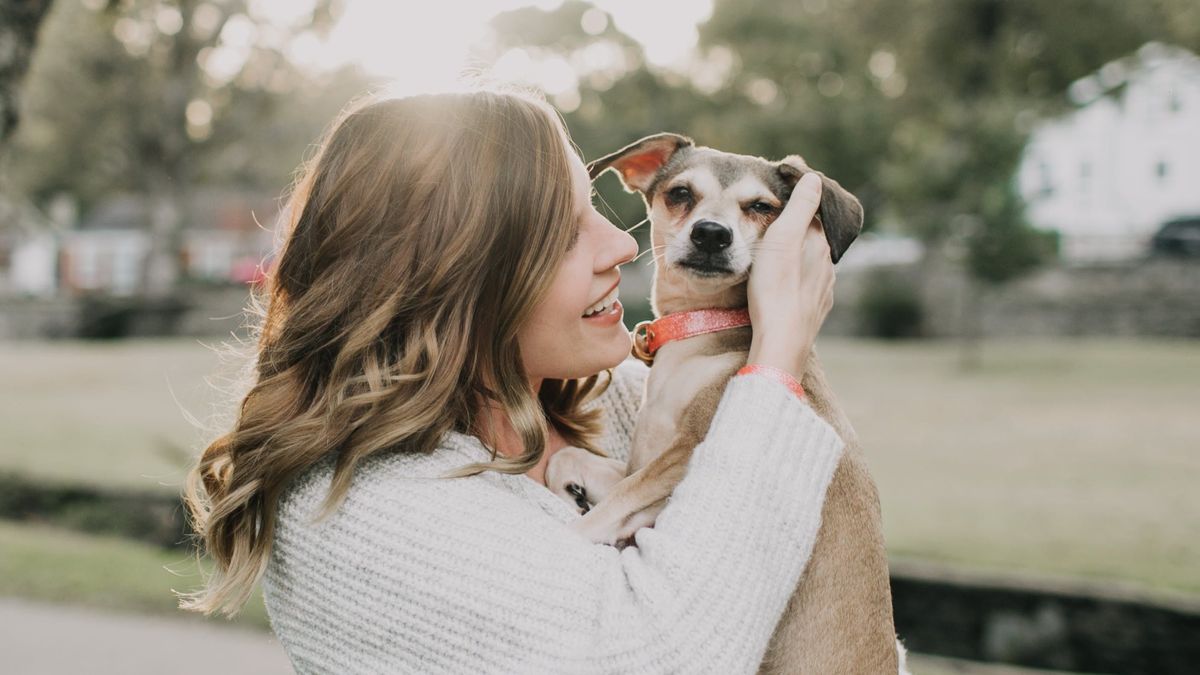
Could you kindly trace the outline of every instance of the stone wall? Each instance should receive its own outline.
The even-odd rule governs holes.
[[[930,337],[954,337],[964,334],[974,321],[983,335],[991,337],[1062,337],[1095,336],[1200,338],[1200,260],[1151,258],[1140,261],[1106,265],[1047,267],[1002,287],[982,290],[973,287],[959,268],[939,258],[914,266],[839,271],[835,301],[825,332],[836,335],[857,335],[863,332],[859,304],[870,283],[901,284],[913,288],[920,298],[924,318],[921,333]]]
[[[0,340],[51,339],[85,337],[129,337],[175,335],[198,336],[227,336],[231,333],[246,335],[244,310],[249,300],[249,289],[239,286],[188,288],[175,297],[154,303],[139,302],[131,298],[71,298],[39,299],[11,298],[0,300]]]

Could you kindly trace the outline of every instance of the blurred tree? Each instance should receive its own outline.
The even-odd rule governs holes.
[[[887,220],[925,241],[928,254],[939,257],[947,241],[955,243],[973,286],[983,289],[1001,285],[1035,267],[1047,254],[1046,237],[1029,226],[1012,180],[1032,123],[1067,106],[1067,85],[1154,38],[1195,48],[1200,37],[1200,10],[1187,0],[1128,3],[1115,0],[926,0],[904,3],[887,0],[716,0],[711,18],[700,29],[699,57],[689,73],[662,72],[648,66],[639,46],[606,21],[595,21],[597,8],[572,0],[551,11],[527,8],[500,15],[492,22],[498,36],[494,51],[483,59],[492,63],[514,49],[533,60],[550,55],[568,60],[581,74],[576,92],[553,99],[563,108],[574,136],[588,155],[606,153],[643,135],[669,130],[691,135],[700,143],[774,159],[796,152],[859,196],[867,210],[868,227]],[[598,187],[625,223],[642,219],[642,205],[618,196],[614,181]],[[619,69],[588,73],[589,57],[605,48],[622,55]]]
[[[40,26],[51,4],[51,0],[0,0],[0,147],[4,146],[16,128],[19,116],[19,102],[18,89],[28,69]]]
[[[308,33],[327,29],[339,5],[328,0],[311,5],[313,13],[295,25],[275,25],[244,0],[127,0],[123,2],[58,2],[45,28],[42,46],[33,65],[27,93],[28,128],[16,137],[9,168],[16,189],[41,204],[64,192],[76,196],[85,208],[113,192],[134,192],[147,198],[152,248],[145,265],[143,289],[148,297],[171,295],[180,276],[179,253],[191,193],[199,183],[278,190],[299,161],[304,147],[350,96],[366,88],[364,78],[344,71],[318,81],[299,70],[286,58],[292,42]]]
[[[870,220],[886,219],[922,239],[931,255],[939,255],[944,241],[953,240],[980,302],[985,289],[1000,285],[1032,269],[1047,256],[1046,237],[1029,226],[1012,182],[1028,134],[1037,118],[1066,108],[1068,84],[1153,39],[1177,43],[1195,49],[1200,38],[1200,11],[1195,3],[1178,0],[1132,3],[1109,0],[1066,0],[1050,3],[1027,0],[926,0],[904,4],[889,0],[763,0],[756,2],[717,0],[712,18],[701,30],[701,49],[730,49],[737,57],[724,86],[745,98],[720,110],[736,147],[757,148],[766,154],[793,147],[862,198]],[[973,335],[971,316],[963,332]]]
[[[499,14],[490,22],[495,38],[474,57],[499,77],[512,77],[548,91],[587,161],[613,151],[647,135],[669,130],[693,135],[703,144],[708,138],[704,120],[725,103],[723,97],[707,95],[695,89],[682,75],[649,67],[642,45],[616,28],[608,14],[586,2],[568,0],[552,10],[527,7]],[[625,193],[615,176],[608,175],[596,181],[597,209],[637,238],[644,256],[650,253],[646,209],[642,198]],[[648,297],[630,296],[624,300],[628,324],[652,317]],[[566,64],[574,75],[570,84],[542,77],[560,72]],[[645,272],[652,259],[642,256],[634,274]]]
[[[888,220],[930,243],[929,251],[951,238],[972,254],[962,257],[980,283],[1001,283],[1032,264],[1036,249],[1010,182],[1027,134],[1038,116],[1066,107],[1066,85],[1151,39],[1200,48],[1200,10],[1194,0],[1154,0],[1133,4],[1114,0],[923,0],[904,4],[888,0],[716,0],[713,15],[702,28],[697,60],[686,73],[648,66],[641,46],[615,27],[604,12],[584,2],[569,0],[551,11],[526,7],[494,18],[495,43],[481,48],[481,60],[532,74],[531,81],[550,92],[587,157],[601,155],[646,134],[669,130],[693,135],[699,143],[776,158],[795,151],[854,191],[866,205],[870,226]],[[338,12],[338,2],[304,0],[312,15],[290,27],[273,25],[255,10],[255,0],[66,0],[54,4],[25,88],[26,123],[13,139],[12,184],[41,204],[66,191],[88,205],[110,191],[136,191],[155,200],[156,264],[146,271],[154,289],[169,289],[176,274],[173,255],[192,186],[202,182],[278,187],[300,158],[295,138],[312,138],[350,95],[366,88],[365,80],[344,74],[318,82],[288,62],[290,45],[328,27]],[[633,225],[645,216],[641,202],[621,194],[611,178],[597,186],[619,221]],[[539,81],[537,72],[557,74],[558,82]],[[9,1],[7,6],[28,8],[38,3]],[[7,73],[0,68],[0,98]]]
[[[548,85],[536,75],[550,63],[570,63],[576,80],[563,91],[551,93],[550,99],[563,114],[572,135],[587,161],[623,146],[640,137],[681,123],[690,116],[664,99],[664,94],[676,93],[646,68],[644,52],[640,44],[613,26],[607,15],[587,2],[569,0],[551,10],[528,6],[499,14],[489,22],[495,38],[486,48],[477,50],[474,56],[487,67],[495,67],[501,75],[548,90]],[[596,184],[602,207],[610,218],[629,227],[645,219],[645,210],[640,201],[624,195],[615,179],[603,179]],[[506,72],[506,63],[517,62],[525,68],[523,73]],[[643,244],[648,240],[648,227],[633,231]],[[590,20],[591,33],[583,27]]]
[[[1195,38],[1172,28],[1173,20],[1191,11],[1172,0],[1153,3],[1128,3],[1105,0],[1065,0],[1051,4],[1024,0],[934,0],[907,17],[908,31],[871,31],[881,40],[892,34],[897,66],[912,74],[904,95],[897,97],[896,124],[880,176],[892,212],[936,254],[944,242],[951,239],[969,278],[962,322],[962,366],[973,367],[981,362],[982,308],[994,289],[1032,270],[1053,253],[1053,239],[1029,226],[1024,217],[1024,206],[1014,187],[1016,170],[1029,133],[1038,118],[1059,113],[1070,105],[1066,92],[1072,82],[1133,51],[1149,40],[1191,41]]]
[[[883,88],[870,76],[869,67],[875,47],[864,34],[862,24],[870,19],[844,3],[771,1],[739,3],[717,0],[712,17],[700,30],[700,48],[708,53],[733,52],[732,65],[720,82],[730,98],[713,125],[721,130],[720,143],[774,159],[792,153],[801,154],[811,165],[836,179],[863,201],[869,229],[879,220],[884,194],[876,175],[895,119],[889,96],[901,90]]]

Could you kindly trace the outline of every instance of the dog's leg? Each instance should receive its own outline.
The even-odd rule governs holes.
[[[652,525],[674,488],[684,476],[693,444],[690,440],[677,439],[670,448],[649,464],[620,482],[612,489],[607,498],[588,511],[581,519],[572,525],[574,529],[593,542],[613,545],[629,537],[641,527]]]
[[[675,487],[683,478],[693,450],[704,438],[728,378],[726,373],[701,389],[683,409],[681,417],[675,426],[676,434],[670,441],[670,446],[649,463],[615,486],[607,498],[592,509],[572,527],[594,542],[612,544],[626,539],[640,528],[652,525]]]

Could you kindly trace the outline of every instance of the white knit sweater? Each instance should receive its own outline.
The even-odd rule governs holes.
[[[694,451],[687,473],[653,527],[638,531],[635,546],[621,550],[587,541],[567,526],[578,517],[574,509],[527,476],[489,472],[467,478],[437,479],[446,470],[491,456],[476,437],[452,432],[432,455],[369,457],[356,472],[348,497],[337,513],[316,527],[309,522],[327,491],[334,466],[329,458],[291,483],[279,507],[278,527],[263,586],[271,626],[300,673],[754,673],[808,559],[818,530],[824,496],[844,446],[834,430],[782,384],[755,374],[731,379],[704,442]],[[625,461],[648,368],[631,359],[617,368],[612,386],[594,403],[604,408],[606,431],[601,447]]]

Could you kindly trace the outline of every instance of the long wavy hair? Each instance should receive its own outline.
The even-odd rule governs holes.
[[[206,551],[216,564],[201,590],[180,595],[182,609],[235,616],[268,564],[279,498],[290,480],[332,453],[337,457],[329,492],[316,521],[331,515],[346,496],[355,466],[367,456],[385,452],[430,453],[449,430],[473,433],[483,405],[501,406],[523,441],[523,453],[468,465],[449,474],[456,478],[489,470],[517,474],[533,468],[544,453],[551,424],[570,443],[598,453],[599,412],[583,405],[606,387],[612,373],[575,380],[545,380],[537,394],[531,391],[519,353],[517,332],[543,297],[569,247],[573,224],[573,194],[562,117],[535,92],[478,88],[468,92],[389,98],[372,97],[352,104],[328,129],[314,157],[300,170],[284,210],[288,220],[277,264],[251,305],[257,348],[248,388],[231,429],[211,442],[188,473],[183,496],[202,557]]]

